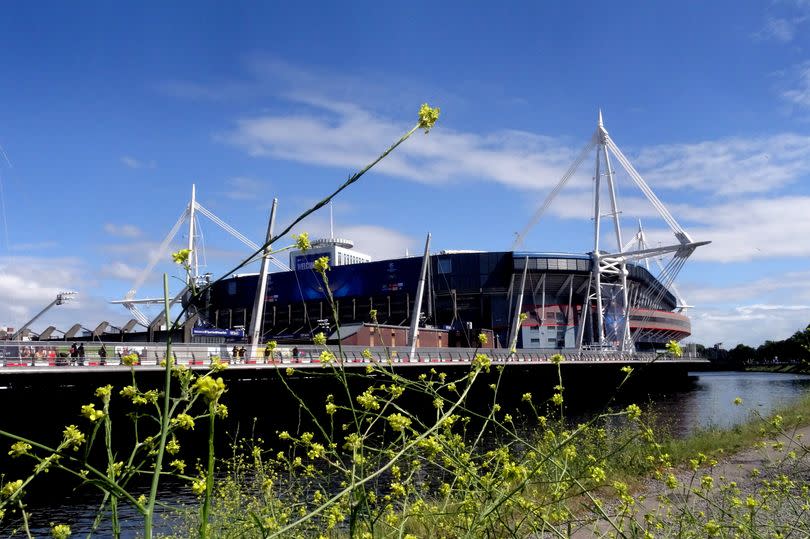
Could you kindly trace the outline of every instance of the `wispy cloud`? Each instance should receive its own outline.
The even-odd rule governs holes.
[[[733,308],[701,310],[691,313],[693,330],[693,334],[699,341],[710,345],[719,342],[727,349],[741,343],[756,346],[767,340],[777,340],[784,339],[805,328],[810,311],[810,305],[745,305]]]
[[[5,325],[19,327],[55,299],[57,293],[65,291],[75,291],[80,293],[70,302],[52,309],[36,323],[33,329],[40,329],[50,324],[66,327],[78,321],[87,324],[98,323],[105,317],[111,320],[115,312],[102,300],[92,295],[97,283],[88,280],[88,269],[81,260],[69,257],[49,258],[41,257],[21,256],[0,258],[0,295],[3,299],[0,303],[0,321]]]
[[[127,238],[137,238],[141,236],[142,232],[136,225],[126,224],[119,225],[111,223],[104,223],[104,230],[109,234],[116,237]]]
[[[810,110],[810,60],[794,67],[790,72],[789,82],[785,83],[790,87],[782,91],[781,97],[791,104],[797,107]]]
[[[253,201],[272,198],[272,194],[269,191],[269,184],[263,181],[247,177],[233,177],[226,180],[227,191],[224,192],[224,196],[232,200],[243,201]]]
[[[380,165],[379,172],[425,183],[448,183],[464,180],[492,181],[520,189],[546,190],[556,183],[576,154],[576,146],[562,139],[523,131],[503,130],[486,135],[457,131],[443,127],[410,141]],[[810,171],[810,136],[785,133],[762,137],[737,137],[691,143],[660,145],[641,149],[633,162],[654,187],[678,190],[685,188],[727,196],[742,193],[768,192],[791,183]],[[407,127],[350,103],[311,97],[299,97],[297,102],[309,105],[309,111],[292,114],[268,114],[240,118],[233,129],[219,135],[219,140],[243,149],[253,156],[278,158],[310,164],[351,168],[374,157],[380,149],[380,141],[392,140]],[[810,105],[810,66],[808,66],[807,98]],[[580,171],[583,178],[587,178],[587,171]]]
[[[714,304],[738,305],[755,301],[766,301],[774,303],[781,303],[789,301],[799,301],[805,304],[810,302],[810,270],[805,271],[780,273],[733,284],[715,284],[708,286],[704,284],[698,285],[687,283],[681,286],[683,292],[688,298],[690,303],[699,306]]]
[[[765,22],[762,28],[753,34],[754,39],[765,41],[774,40],[783,43],[791,42],[796,35],[798,28],[807,18],[803,16],[797,16],[788,18],[776,17],[768,17]]]
[[[768,192],[793,182],[810,171],[810,136],[786,133],[763,137],[744,138],[738,137],[684,144],[660,145],[641,149],[634,161],[635,165],[653,186],[673,189],[689,188],[699,191],[727,195]]]
[[[810,243],[802,239],[810,236],[810,196],[786,196],[777,198],[749,199],[705,206],[679,206],[682,221],[692,224],[686,228],[695,240],[711,240],[712,244],[697,249],[693,256],[695,260],[726,263],[766,259],[797,257],[810,257]],[[670,232],[659,229],[648,229],[647,234],[653,244],[660,241],[670,241]]]
[[[126,155],[121,157],[121,163],[127,167],[133,169],[153,169],[157,167],[155,161],[145,161]]]
[[[102,266],[100,272],[102,276],[129,281],[134,281],[140,273],[140,268],[136,268],[134,267],[119,261],[120,262],[113,262]]]
[[[444,183],[473,179],[497,182],[508,186],[529,189],[544,189],[554,184],[561,176],[573,157],[573,150],[550,137],[519,131],[500,131],[487,136],[461,132],[443,128],[435,130],[428,135],[415,137],[379,166],[379,172],[427,183]],[[251,155],[278,158],[311,164],[350,168],[374,158],[381,149],[381,141],[394,141],[409,125],[383,118],[353,104],[309,97],[306,102],[313,110],[308,114],[269,114],[239,119],[234,129],[218,136],[221,141],[242,148]]]

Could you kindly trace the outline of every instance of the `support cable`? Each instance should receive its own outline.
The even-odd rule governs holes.
[[[548,195],[540,208],[535,213],[529,222],[521,231],[517,236],[512,246],[511,251],[517,249],[522,243],[526,235],[533,226],[539,221],[554,199],[577,170],[579,166],[595,146],[595,141],[592,139],[582,150],[555,187]]]
[[[156,265],[165,255],[169,245],[176,235],[189,213],[189,208],[186,208],[151,258],[150,262],[139,274],[132,287],[125,296],[125,299],[133,299],[138,289],[143,283]]]

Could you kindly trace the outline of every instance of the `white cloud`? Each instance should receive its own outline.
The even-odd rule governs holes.
[[[710,345],[716,342],[723,342],[726,348],[730,348],[741,342],[756,346],[768,339],[774,340],[783,339],[806,326],[810,320],[810,270],[775,273],[762,277],[755,277],[732,284],[695,284],[694,279],[679,286],[689,304],[696,307],[688,312],[692,320],[693,334],[692,340]],[[701,276],[701,265],[691,269],[693,274]]]
[[[797,331],[803,330],[810,319],[810,305],[747,305],[731,308],[716,308],[705,310],[697,310],[690,313],[693,329],[691,341],[700,342],[710,346],[715,343],[722,342],[724,348],[729,349],[740,343],[757,346],[768,340],[779,340],[787,338]]]
[[[699,191],[728,195],[747,193],[764,193],[791,183],[810,171],[810,136],[786,133],[764,137],[745,138],[737,137],[697,143],[660,145],[642,149],[633,161],[635,166],[654,189],[662,187],[672,189],[690,188]]]
[[[503,130],[486,135],[455,131],[440,125],[428,135],[414,136],[378,166],[379,172],[426,183],[442,183],[473,180],[492,181],[515,188],[545,191],[557,183],[576,155],[576,149],[560,139],[523,131]],[[738,137],[694,143],[672,144],[643,148],[632,162],[654,189],[692,189],[726,196],[744,193],[766,192],[789,184],[810,171],[810,136],[784,133],[762,137]],[[234,129],[218,136],[220,140],[244,149],[251,155],[278,158],[312,164],[354,169],[376,157],[388,141],[394,141],[404,129],[401,124],[378,116],[353,104],[300,95],[295,100],[309,107],[308,111],[294,114],[267,114],[239,119]],[[590,162],[585,162],[579,172],[579,182],[590,177]]]
[[[124,165],[132,169],[151,169],[156,168],[156,163],[153,161],[145,161],[137,159],[131,156],[122,156],[121,161]]]
[[[96,324],[105,317],[114,318],[117,310],[111,308],[104,300],[93,295],[97,284],[87,280],[87,267],[77,259],[67,258],[7,257],[0,259],[0,295],[3,299],[0,303],[0,325],[19,328],[54,300],[59,292],[70,291],[79,292],[71,302],[50,308],[31,328],[35,330],[40,330],[49,325],[65,328],[78,322],[85,325]]]
[[[810,302],[810,271],[800,271],[775,274],[732,285],[697,286],[693,284],[685,284],[680,288],[688,298],[689,303],[699,307],[722,304],[729,305],[751,302],[753,300],[765,298],[770,302],[787,302],[791,301]]]
[[[379,172],[427,183],[440,183],[474,179],[495,181],[513,187],[544,190],[557,182],[574,157],[572,150],[552,138],[525,132],[504,130],[485,136],[454,131],[447,128],[436,128],[427,136],[417,133],[379,165]],[[265,115],[240,119],[233,130],[219,136],[220,140],[242,148],[253,156],[266,156],[313,164],[354,169],[376,157],[386,145],[395,141],[408,126],[379,117],[353,104],[298,96],[314,109],[309,114]]]
[[[102,276],[110,277],[127,281],[134,281],[140,273],[140,269],[131,266],[119,261],[103,265],[100,271]]]
[[[104,230],[109,234],[116,237],[129,238],[137,238],[141,236],[142,232],[137,226],[128,224],[117,225],[112,223],[104,223]]]
[[[694,260],[726,263],[783,257],[810,257],[810,242],[804,240],[810,236],[810,196],[794,196],[769,199],[764,198],[737,201],[703,207],[693,206],[679,206],[679,215],[681,222],[690,222],[690,226],[685,227],[695,241],[712,241],[710,245],[698,248],[693,256]],[[646,229],[650,244],[671,242],[671,235],[668,230]]]
[[[798,25],[804,20],[804,17],[785,18],[775,17],[768,17],[763,28],[754,34],[754,39],[767,40],[773,40],[785,43],[792,41],[796,34]]]
[[[226,197],[232,200],[243,201],[252,201],[264,199],[271,199],[272,195],[269,191],[269,184],[263,181],[247,177],[233,177],[226,180],[228,190],[224,193]]]
[[[781,95],[788,102],[800,108],[806,109],[810,109],[810,61],[798,65],[793,68],[791,80],[788,84],[792,87],[783,91]]]

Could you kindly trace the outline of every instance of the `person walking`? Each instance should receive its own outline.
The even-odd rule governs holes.
[[[77,343],[74,342],[71,346],[69,350],[70,362],[71,365],[75,365],[77,362],[78,354],[78,350]]]
[[[106,365],[106,360],[107,354],[106,349],[104,344],[102,344],[98,351],[99,363],[101,365]]]
[[[85,353],[84,345],[82,342],[77,349],[78,361],[78,365],[82,366],[84,365]]]

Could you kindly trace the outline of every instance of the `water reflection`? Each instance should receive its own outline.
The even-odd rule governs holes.
[[[690,374],[695,378],[692,387],[688,391],[656,396],[649,407],[671,430],[672,434],[683,437],[698,428],[711,426],[728,427],[743,423],[754,413],[766,416],[775,409],[810,391],[810,376],[774,373],[703,372]],[[734,405],[733,400],[739,396],[744,402],[740,405]]]

